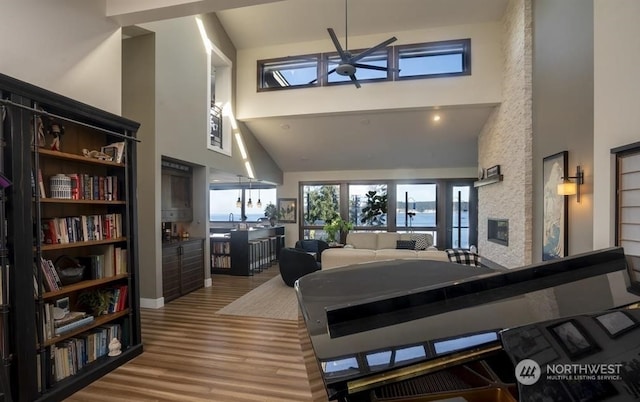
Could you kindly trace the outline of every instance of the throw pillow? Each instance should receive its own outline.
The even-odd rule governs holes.
[[[473,253],[467,250],[457,249],[447,249],[446,251],[450,261],[451,262],[467,265],[474,267],[482,266],[481,265],[480,257],[475,253]]]
[[[415,250],[424,250],[429,246],[426,234],[421,234],[417,233],[415,234],[411,234],[411,240],[415,241]]]
[[[415,240],[397,240],[396,245],[396,249],[405,249],[414,250],[416,246],[416,244]]]

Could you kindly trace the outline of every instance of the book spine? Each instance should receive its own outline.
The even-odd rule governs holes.
[[[94,320],[94,316],[87,316],[85,318],[57,328],[55,328],[55,335],[58,336],[64,333],[83,326],[86,325]]]

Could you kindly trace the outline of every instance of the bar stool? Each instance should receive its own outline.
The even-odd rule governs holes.
[[[260,271],[264,270],[264,269],[268,268],[266,261],[268,260],[268,238],[263,238],[259,239],[259,244],[260,252],[259,263]]]
[[[261,272],[260,263],[259,263],[261,255],[260,250],[260,240],[249,240],[249,265],[250,271],[252,275],[255,273]]]
[[[274,265],[277,261],[277,253],[278,237],[276,236],[270,236],[269,239],[269,263],[270,265]]]

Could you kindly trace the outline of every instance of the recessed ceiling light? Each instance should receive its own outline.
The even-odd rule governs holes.
[[[284,124],[284,123],[280,125],[281,129],[286,130],[287,130],[291,127],[290,126],[289,124]]]
[[[433,116],[433,121],[435,122],[440,121],[441,118],[439,114],[437,114]]]

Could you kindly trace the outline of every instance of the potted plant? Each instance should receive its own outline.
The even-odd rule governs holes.
[[[344,240],[349,230],[353,229],[353,223],[344,220],[340,217],[337,217],[330,222],[324,225],[323,229],[327,235],[327,241],[330,243],[337,243]]]
[[[113,301],[114,296],[112,292],[108,290],[98,289],[93,289],[84,292],[80,294],[78,299],[79,303],[91,310],[93,315],[97,317],[108,313],[109,306]]]
[[[268,218],[270,222],[271,226],[275,226],[276,221],[279,217],[279,212],[276,206],[272,203],[268,203],[265,207],[264,214],[264,216]]]

